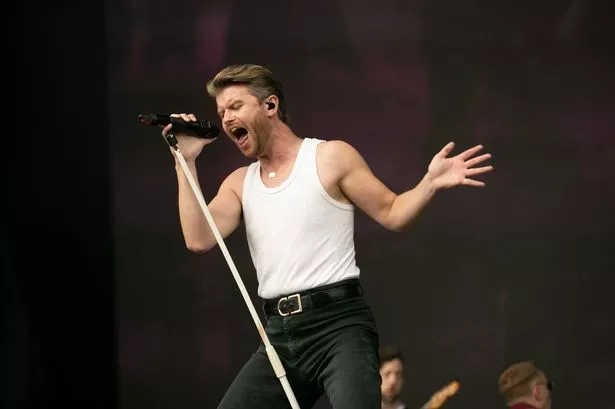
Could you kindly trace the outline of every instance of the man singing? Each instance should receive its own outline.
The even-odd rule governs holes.
[[[374,175],[358,151],[344,141],[300,137],[288,126],[287,105],[281,84],[266,67],[247,64],[226,67],[207,84],[207,91],[215,100],[224,131],[243,154],[254,162],[232,172],[223,182],[208,208],[222,236],[227,238],[244,220],[249,248],[258,277],[258,294],[263,300],[267,335],[285,367],[287,378],[301,407],[310,409],[324,392],[335,409],[378,409],[381,404],[377,329],[359,282],[360,270],[355,261],[354,234],[354,210],[356,206],[387,229],[398,232],[406,229],[438,191],[460,185],[476,187],[484,186],[475,176],[492,170],[492,166],[475,167],[491,157],[488,153],[476,156],[483,146],[476,146],[449,158],[455,145],[451,142],[435,155],[422,179],[415,187],[400,194],[394,193]],[[262,344],[240,371],[219,404],[220,409],[271,408],[290,407]],[[187,248],[196,252],[203,252],[215,247],[216,241],[180,165],[176,163],[180,220]],[[194,178],[198,181],[195,160],[209,140],[176,133],[178,144]],[[173,114],[185,121],[196,121],[194,114]],[[165,136],[171,131],[172,124],[162,129]]]

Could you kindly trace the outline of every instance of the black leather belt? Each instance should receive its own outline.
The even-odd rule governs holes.
[[[325,306],[334,302],[356,297],[363,295],[363,290],[359,283],[358,279],[349,279],[333,284],[315,288],[301,292],[277,298],[264,300],[264,311],[267,316],[285,316],[298,314],[306,310]]]

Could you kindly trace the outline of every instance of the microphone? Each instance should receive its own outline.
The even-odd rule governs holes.
[[[218,126],[212,122],[207,120],[202,120],[187,122],[180,118],[172,117],[167,114],[146,113],[146,114],[138,114],[138,121],[143,124],[155,126],[165,126],[169,124],[173,125],[172,129],[192,136],[209,139],[212,139],[218,136],[220,130]]]

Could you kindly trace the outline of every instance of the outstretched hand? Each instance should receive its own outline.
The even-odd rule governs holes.
[[[444,189],[462,185],[481,187],[485,186],[484,182],[478,181],[471,178],[474,176],[485,173],[493,170],[493,166],[473,167],[492,157],[491,154],[487,153],[476,157],[472,157],[484,147],[481,145],[477,145],[455,156],[449,158],[448,156],[452,151],[455,145],[454,142],[450,142],[437,154],[436,154],[429,165],[427,175],[435,187],[439,189]]]

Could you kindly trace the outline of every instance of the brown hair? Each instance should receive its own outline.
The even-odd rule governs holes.
[[[276,95],[279,101],[278,112],[279,119],[288,124],[288,119],[284,97],[282,84],[273,74],[270,70],[263,66],[251,64],[242,64],[240,65],[232,65],[223,69],[211,80],[207,84],[207,91],[210,96],[214,97],[223,89],[232,85],[243,85],[247,86],[251,94],[255,96],[259,102],[263,102],[268,96]]]
[[[400,362],[404,363],[404,357],[400,349],[393,346],[383,346],[379,349],[379,353],[380,369],[386,362],[392,361],[396,359],[400,360]]]
[[[510,402],[521,397],[529,395],[531,393],[532,383],[541,373],[539,369],[535,367],[534,363],[530,361],[524,361],[513,364],[509,367],[500,375],[498,383],[500,392],[506,401],[506,402]]]

